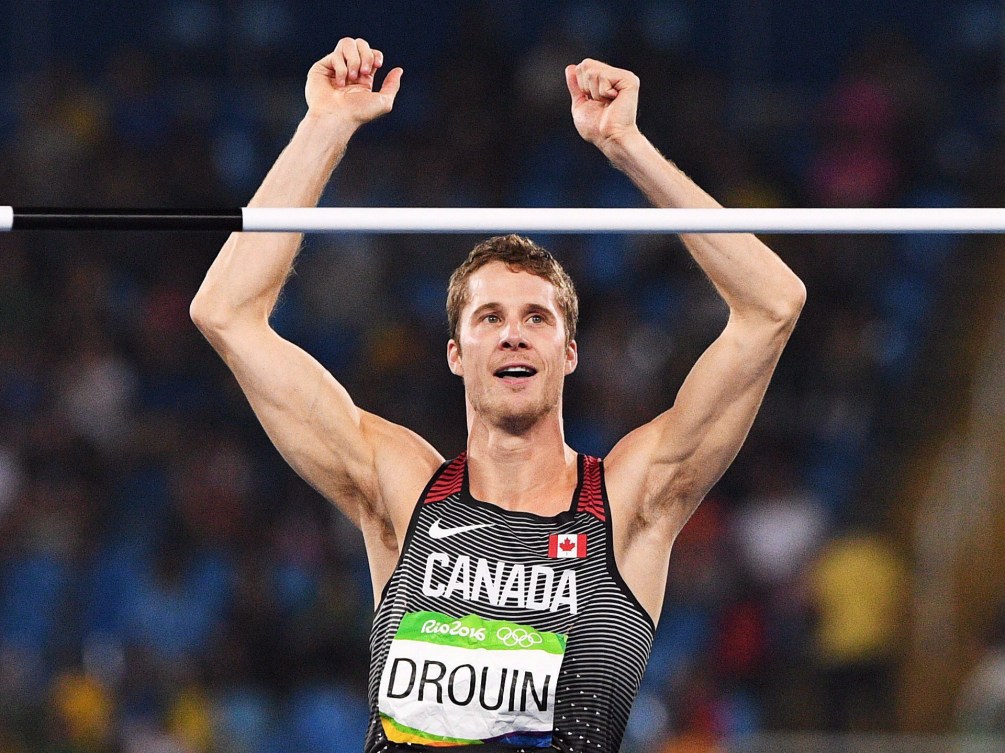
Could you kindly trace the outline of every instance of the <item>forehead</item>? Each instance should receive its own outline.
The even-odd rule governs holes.
[[[493,261],[472,273],[467,282],[468,297],[466,308],[481,306],[488,303],[498,303],[508,305],[522,305],[533,304],[558,310],[555,286],[548,280],[523,270],[512,270],[501,262]]]

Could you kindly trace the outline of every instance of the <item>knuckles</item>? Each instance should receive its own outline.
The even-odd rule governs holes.
[[[584,75],[588,81],[601,80],[605,82],[622,81],[635,88],[639,88],[641,83],[639,77],[631,71],[625,69],[621,69],[591,58],[584,58],[576,67],[577,73]]]

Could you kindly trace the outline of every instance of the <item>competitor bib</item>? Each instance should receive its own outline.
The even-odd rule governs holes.
[[[437,747],[463,746],[489,742],[526,747],[548,747],[551,743],[557,682],[566,647],[566,636],[503,620],[488,620],[472,614],[459,619],[437,612],[417,612],[404,615],[392,642],[380,681],[379,708],[386,737],[392,742],[417,743]]]

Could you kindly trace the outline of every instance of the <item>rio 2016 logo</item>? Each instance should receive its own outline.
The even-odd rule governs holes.
[[[496,636],[498,640],[502,642],[504,646],[511,647],[518,646],[522,648],[530,648],[543,642],[542,637],[536,632],[519,627],[515,629],[508,627],[502,627],[497,630]]]
[[[447,623],[443,623],[431,618],[423,624],[421,629],[421,633],[426,634],[435,634],[456,636],[464,638],[470,638],[477,641],[483,641],[486,637],[486,627],[473,628],[464,625],[458,620]]]

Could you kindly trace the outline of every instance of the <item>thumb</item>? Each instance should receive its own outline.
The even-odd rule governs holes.
[[[402,67],[396,67],[387,74],[380,89],[380,94],[389,98],[391,104],[393,104],[394,99],[400,88],[400,84],[403,71]]]
[[[577,65],[568,65],[565,69],[565,75],[567,86],[571,96],[573,106],[587,98],[578,83],[577,70]]]

